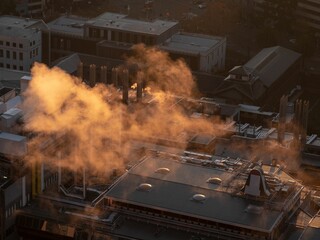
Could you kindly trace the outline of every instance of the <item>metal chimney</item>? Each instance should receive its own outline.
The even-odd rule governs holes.
[[[78,77],[82,82],[83,78],[83,64],[84,63],[80,62],[77,68],[77,75]]]
[[[122,91],[123,95],[122,100],[124,104],[128,104],[129,102],[129,90],[128,92],[129,84],[129,73],[128,69],[124,69],[122,72],[121,76],[122,82],[122,88],[123,86]]]
[[[137,90],[136,88],[137,93],[136,91],[137,102],[140,102],[142,100],[143,90],[143,79],[142,72],[138,72],[137,75]]]
[[[288,101],[288,96],[282,96],[280,102],[279,116],[278,129],[278,142],[281,143],[283,142],[284,138],[285,129],[286,121],[286,117]]]
[[[101,66],[100,71],[100,82],[106,84],[107,84],[107,66]]]
[[[118,68],[114,67],[116,68],[112,68],[112,82],[115,88],[118,88]]]
[[[301,123],[301,144],[303,148],[306,142],[307,132],[308,117],[309,109],[309,101],[304,101],[303,104],[302,108]]]
[[[96,65],[92,64],[90,65],[89,78],[90,86],[93,87],[95,85],[96,81]]]

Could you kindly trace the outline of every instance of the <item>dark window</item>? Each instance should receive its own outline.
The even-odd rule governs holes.
[[[19,66],[19,70],[23,71],[21,70],[23,70],[23,66]]]
[[[6,42],[6,46],[10,46],[10,42]]]
[[[6,53],[6,58],[10,58],[10,51],[7,50]]]
[[[30,60],[32,57],[32,51],[30,51]]]
[[[19,48],[23,48],[23,44],[20,43],[19,46]]]
[[[123,36],[122,32],[119,32],[118,35],[118,41],[121,42],[122,42],[123,39],[122,35]]]
[[[7,63],[6,68],[10,68],[10,64],[8,64]]]
[[[23,53],[20,52],[19,55],[19,60],[21,60],[22,62],[23,58]]]
[[[33,45],[35,45],[35,41],[33,41]]]
[[[16,70],[17,68],[17,66],[15,65],[13,65],[13,69]]]
[[[4,64],[3,66],[3,63],[0,63],[0,67],[3,68]]]
[[[60,44],[59,48],[62,49],[64,49],[64,39],[61,38],[60,40]]]
[[[4,50],[0,49],[0,57],[3,57],[3,51]]]
[[[16,57],[16,53],[17,52],[13,51],[13,59],[15,60],[17,56]]]
[[[0,41],[0,45],[3,45],[3,41]]]
[[[13,47],[16,47],[16,43],[15,42],[11,44],[13,44]]]
[[[115,32],[113,31],[111,31],[111,40],[114,41],[115,41]]]

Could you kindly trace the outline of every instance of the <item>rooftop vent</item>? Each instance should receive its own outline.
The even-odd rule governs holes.
[[[164,168],[159,168],[154,172],[157,173],[163,174],[167,174],[171,171],[170,170],[169,168],[162,167]]]
[[[147,192],[151,191],[152,187],[152,185],[148,183],[143,183],[139,185],[137,189],[138,191],[142,191]]]
[[[220,178],[216,177],[211,177],[205,182],[213,184],[221,184],[222,180]]]
[[[202,194],[194,194],[192,198],[193,201],[197,202],[201,202],[202,203],[206,198],[206,196]]]
[[[261,214],[263,210],[263,207],[250,204],[249,204],[247,208],[246,207],[245,212],[256,214]]]

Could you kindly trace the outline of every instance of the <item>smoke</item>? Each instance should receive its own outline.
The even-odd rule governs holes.
[[[144,75],[148,82],[148,86],[155,92],[162,92],[168,94],[172,94],[186,96],[190,97],[197,93],[196,85],[191,72],[187,65],[186,65],[182,59],[174,61],[168,56],[168,53],[159,50],[155,48],[148,48],[141,44],[133,46],[133,56],[127,59],[129,64],[133,64],[138,66],[142,71]]]
[[[32,80],[24,95],[24,101],[23,108],[24,112],[25,130],[36,133],[36,137],[32,139],[29,156],[30,161],[35,161],[39,159],[44,159],[39,152],[39,148],[43,145],[43,135],[53,139],[57,136],[63,135],[65,140],[60,146],[54,146],[53,152],[58,151],[62,152],[62,156],[50,163],[58,163],[62,166],[76,170],[85,166],[90,172],[103,173],[109,173],[116,168],[123,168],[125,156],[128,152],[131,143],[128,138],[142,139],[155,137],[172,138],[179,136],[184,136],[181,141],[187,140],[187,133],[191,134],[198,133],[215,134],[219,121],[208,118],[189,118],[189,108],[175,104],[176,100],[171,95],[192,97],[196,93],[194,80],[190,71],[182,60],[174,61],[169,58],[167,54],[153,48],[146,48],[139,44],[135,49],[135,55],[129,59],[127,63],[138,65],[141,70],[145,80],[145,87],[149,89],[150,99],[155,99],[150,104],[144,105],[138,104],[129,106],[122,104],[119,92],[111,86],[106,86],[102,84],[98,84],[91,88],[75,77],[71,76],[58,68],[49,68],[43,64],[36,63],[32,69]]]

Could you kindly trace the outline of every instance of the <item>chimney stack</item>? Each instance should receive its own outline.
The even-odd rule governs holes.
[[[116,67],[114,68],[112,68],[112,82],[115,88],[118,88],[118,68]]]
[[[107,66],[101,66],[100,73],[100,79],[101,83],[107,84]]]
[[[77,75],[80,80],[83,81],[83,64],[84,63],[80,62],[77,68]]]
[[[122,77],[121,75],[122,81],[122,90],[123,96],[122,100],[124,104],[128,104],[129,102],[129,90],[128,92],[129,84],[129,73],[128,69],[124,69],[122,72]]]
[[[92,64],[90,65],[89,78],[90,86],[93,87],[95,85],[96,81],[96,65]]]
[[[278,129],[278,142],[281,143],[283,142],[284,138],[285,129],[286,121],[286,117],[288,101],[288,96],[282,96],[280,102],[279,116]]]
[[[137,93],[136,91],[137,102],[140,102],[142,100],[143,90],[143,79],[142,72],[139,71],[137,74],[137,90],[136,88]]]

